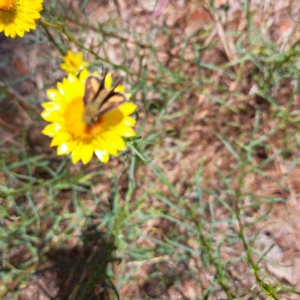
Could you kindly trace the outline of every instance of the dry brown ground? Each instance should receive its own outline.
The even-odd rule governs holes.
[[[173,121],[164,121],[163,126],[174,134],[153,148],[154,161],[165,173],[168,179],[187,201],[191,201],[188,191],[200,160],[204,162],[201,183],[204,188],[218,190],[222,185],[218,169],[229,175],[234,159],[225,146],[211,130],[216,130],[231,141],[237,140],[246,144],[250,138],[255,119],[255,108],[260,106],[263,112],[261,119],[262,125],[258,137],[270,131],[276,124],[276,120],[271,123],[269,106],[258,97],[249,93],[254,83],[248,80],[251,72],[255,71],[254,66],[247,63],[239,81],[233,80],[228,73],[204,69],[202,74],[216,85],[209,85],[200,92],[192,90],[184,94],[182,101],[174,103],[169,109],[169,113],[193,107],[192,119],[186,125],[186,114]],[[129,33],[123,36],[128,42],[128,61],[132,61],[130,67],[133,73],[138,71],[138,64],[135,60],[135,48],[139,47],[140,54],[144,56],[143,65],[151,70],[154,76],[156,71],[147,60],[150,50],[143,45],[145,32],[166,26],[171,30],[176,47],[171,48],[166,35],[156,35],[153,40],[153,45],[157,50],[157,59],[164,65],[168,64],[170,70],[176,70],[185,37],[198,30],[211,30],[208,36],[200,38],[196,36],[189,43],[185,52],[183,69],[187,78],[193,78],[197,71],[194,63],[189,63],[194,57],[192,42],[208,45],[215,40],[215,45],[202,52],[202,62],[218,66],[236,59],[240,56],[236,50],[236,38],[230,38],[225,34],[233,29],[241,34],[246,33],[246,16],[241,3],[236,0],[228,0],[228,11],[224,7],[226,0],[214,0],[221,21],[217,21],[217,17],[207,6],[205,1],[186,1],[180,0],[166,1],[167,5],[163,6],[164,1],[133,1],[129,0],[101,1],[89,1],[86,11],[92,24],[105,21],[109,18],[116,18],[119,25],[136,33],[139,37],[139,46]],[[290,166],[279,157],[275,157],[263,170],[267,176],[262,176],[249,172],[244,181],[244,188],[254,195],[285,198],[285,202],[274,204],[267,219],[263,219],[247,231],[248,236],[259,234],[254,246],[261,254],[273,245],[272,250],[267,254],[267,258],[278,264],[264,263],[267,272],[283,283],[294,286],[300,291],[300,246],[299,203],[295,195],[300,192],[299,168],[296,164],[292,171],[286,172]],[[28,149],[34,153],[41,153],[42,149],[49,141],[40,135],[40,128],[36,128],[26,107],[26,96],[34,89],[41,89],[45,86],[42,83],[47,73],[47,61],[36,56],[41,51],[48,52],[46,45],[36,46],[31,44],[25,45],[26,56],[23,55],[24,48],[15,47],[15,41],[1,39],[1,57],[8,58],[19,54],[19,59],[14,59],[9,68],[1,69],[0,80],[5,81],[15,75],[19,76],[35,70],[36,75],[21,85],[14,84],[10,91],[19,101],[13,100],[0,109],[0,136],[9,145],[20,146],[17,138],[24,124],[31,124],[28,137],[33,146]],[[288,49],[299,37],[300,1],[253,1],[249,10],[253,13],[253,23],[266,39],[270,38],[281,49]],[[201,289],[193,279],[186,278],[175,288],[172,282],[159,297],[153,292],[160,282],[148,278],[157,268],[157,264],[146,262],[131,263],[126,261],[121,263],[129,269],[138,268],[131,282],[120,288],[121,299],[145,299],[145,294],[151,299],[198,299]],[[56,298],[60,289],[67,289],[66,281],[75,280],[49,272],[27,286],[22,293],[19,299],[51,299],[45,294],[52,295],[53,299],[68,299],[63,296]],[[259,147],[253,158],[253,166],[281,149],[284,136],[297,129],[291,127],[280,130],[265,141],[266,147]],[[248,266],[241,262],[233,265],[228,265],[227,271],[240,294],[250,288],[255,281],[249,271]],[[278,100],[279,105],[286,106],[293,91],[293,82],[288,79],[272,95]],[[107,51],[109,58],[117,64],[123,63],[118,38],[108,36]],[[160,239],[163,232],[168,230],[170,225],[167,221],[153,220],[142,229],[150,235],[152,228],[158,229],[152,235]],[[225,261],[244,254],[243,245],[239,244],[233,249],[226,244],[222,255]],[[211,100],[213,96],[221,98],[223,91],[218,90],[219,85],[228,91],[227,104],[239,110],[237,114]],[[111,189],[110,178],[98,176],[100,184],[95,186],[96,195]],[[155,182],[155,176],[149,168],[141,166],[137,173],[137,182],[144,177]],[[91,48],[96,42],[98,37],[92,29],[86,29],[85,45]],[[206,289],[214,273],[213,269],[198,275]],[[156,150],[171,145],[182,146],[182,151],[171,151],[160,156]],[[175,266],[167,260],[159,265],[161,274],[165,274]],[[252,208],[245,210],[249,223],[262,212]],[[75,249],[74,256],[91,257],[90,249]],[[110,162],[105,168],[122,169],[122,162],[116,159]],[[294,97],[292,110],[300,110],[300,94],[296,93]],[[76,11],[80,3],[76,1],[65,1],[72,10]],[[60,78],[61,73],[52,71],[49,84]],[[216,209],[216,218],[226,218],[227,212]],[[49,257],[60,256],[64,257],[64,253],[54,250],[49,252]],[[156,188],[168,193],[167,187],[157,181]],[[160,207],[162,203],[148,198],[149,205]],[[226,298],[221,291],[209,299]],[[281,299],[299,299],[299,296],[283,295]],[[156,101],[156,94],[148,94],[148,101]],[[189,268],[193,268],[199,261],[195,258],[189,264]],[[140,186],[136,197],[149,187]],[[220,226],[219,233],[226,233],[227,226]],[[144,133],[152,128],[151,117]],[[235,74],[240,71],[236,65],[230,69]],[[291,149],[291,159],[297,156],[296,150]],[[76,175],[80,170],[75,165],[72,170]],[[144,111],[141,103],[139,109],[142,118]],[[137,243],[147,243],[151,243],[140,238]],[[178,269],[176,274],[184,274],[184,270]],[[39,95],[44,99],[44,91],[40,90]],[[55,278],[64,278],[64,282],[59,282]],[[268,210],[268,205],[263,205],[262,210]],[[214,201],[207,194],[207,201]],[[76,24],[70,22],[70,26],[76,28]],[[171,87],[176,91],[179,88],[175,85]],[[242,204],[247,205],[247,197]],[[23,253],[21,248],[16,255]],[[21,118],[12,118],[17,114]],[[233,178],[239,174],[232,173]],[[167,87],[173,83],[165,83]],[[26,250],[21,256],[26,256]]]

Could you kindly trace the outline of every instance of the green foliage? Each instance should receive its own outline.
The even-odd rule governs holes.
[[[36,146],[30,135],[33,125],[41,131],[44,125],[39,117],[39,105],[43,100],[38,90],[32,90],[28,97],[30,109],[26,109],[23,99],[10,93],[10,82],[26,82],[27,77],[11,78],[0,90],[0,102],[10,97],[24,108],[33,122],[15,139],[17,143],[1,142],[0,213],[0,249],[1,253],[0,290],[1,299],[15,299],[30,282],[49,276],[63,299],[99,299],[94,295],[105,295],[105,299],[118,299],[123,288],[136,282],[140,290],[140,299],[156,299],[166,294],[171,286],[179,292],[184,282],[193,282],[197,287],[197,299],[257,299],[261,296],[279,300],[281,293],[300,294],[290,286],[284,285],[268,273],[264,264],[273,246],[259,253],[255,245],[274,206],[287,201],[287,196],[262,193],[260,188],[251,189],[247,183],[250,177],[278,183],[283,192],[292,192],[284,180],[297,166],[299,142],[297,136],[300,110],[294,109],[294,97],[299,90],[299,47],[297,43],[287,51],[281,50],[270,41],[262,43],[263,37],[257,32],[240,36],[235,44],[239,54],[237,59],[217,64],[201,60],[204,53],[215,48],[216,41],[203,45],[214,27],[202,28],[179,42],[168,27],[151,28],[167,40],[165,47],[172,50],[181,45],[180,52],[161,63],[151,32],[141,34],[123,29],[117,20],[112,19],[101,24],[91,24],[86,12],[87,1],[83,1],[77,13],[67,9],[62,1],[50,1],[43,13],[40,29],[33,38],[37,47],[47,46],[50,50],[41,58],[48,64],[47,71],[39,70],[43,80],[42,92],[53,86],[61,74],[54,76],[59,57],[72,47],[84,52],[91,64],[90,68],[107,67],[123,74],[127,84],[131,86],[132,99],[138,104],[136,138],[127,139],[127,150],[105,166],[95,160],[88,166],[73,167],[69,158],[58,157],[48,146],[49,140]],[[280,161],[289,167],[279,179],[269,174],[267,167]],[[295,80],[294,87],[286,102],[281,103],[280,91],[286,80]],[[207,116],[199,120],[199,95],[203,95],[209,103]],[[114,62],[107,51],[114,41],[118,41],[119,63]],[[87,34],[97,34],[92,48],[86,45]],[[251,14],[246,6],[248,28],[252,27]],[[233,91],[227,86],[235,81],[238,87]],[[192,58],[186,59],[186,51],[193,49]],[[245,288],[239,284],[242,280],[249,281]],[[222,74],[224,80],[216,80],[216,74]],[[191,139],[199,130],[197,140]],[[134,40],[134,50],[128,46]],[[73,30],[70,22],[78,24]],[[209,9],[216,12],[213,5]],[[182,294],[182,299],[189,299]],[[205,125],[208,131],[202,130]]]

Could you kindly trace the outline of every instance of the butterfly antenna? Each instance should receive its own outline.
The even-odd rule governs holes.
[[[124,79],[120,77],[118,78],[117,79],[115,82],[114,86],[112,90],[114,90],[123,80]]]
[[[103,68],[102,70],[102,74],[103,78],[107,75],[108,71],[109,71],[108,68]]]
[[[115,90],[116,87],[122,82],[123,78],[119,77],[115,82],[115,83],[113,87],[109,92],[105,98],[106,98],[106,100],[110,97],[115,93],[116,93]]]

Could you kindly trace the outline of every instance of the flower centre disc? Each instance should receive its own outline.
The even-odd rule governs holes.
[[[84,108],[83,98],[76,98],[69,104],[65,111],[65,124],[68,130],[74,137],[81,138],[89,138],[93,137],[99,133],[102,129],[102,125],[103,121],[101,117],[95,122],[91,125],[86,124],[83,120]]]
[[[0,0],[0,11],[7,12],[14,12],[16,8],[17,0]]]

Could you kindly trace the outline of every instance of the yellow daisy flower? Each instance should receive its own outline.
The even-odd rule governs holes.
[[[42,4],[43,0],[0,0],[0,32],[4,31],[4,34],[9,37],[15,38],[18,34],[18,36],[23,37],[25,32],[29,32],[31,29],[35,29],[36,25],[35,20],[37,20],[41,17],[39,12],[43,9]]]
[[[83,60],[83,53],[81,52],[76,53],[78,54],[73,53],[71,50],[67,50],[67,55],[63,57],[64,64],[63,62],[60,66],[67,74],[72,73],[76,75],[90,64],[87,61]]]
[[[83,116],[85,108],[83,99],[85,90],[85,82],[90,73],[85,69],[80,73],[79,78],[73,74],[69,74],[68,77],[57,83],[57,89],[51,89],[47,90],[47,94],[50,101],[43,104],[44,111],[40,115],[47,121],[52,123],[47,125],[42,132],[52,138],[51,146],[57,146],[57,155],[64,155],[71,154],[72,161],[74,164],[81,160],[85,165],[90,161],[94,153],[102,163],[108,162],[110,155],[118,156],[118,151],[123,151],[126,147],[123,137],[132,137],[136,135],[132,128],[136,122],[129,115],[135,111],[136,105],[130,102],[126,102],[120,105],[116,108],[102,115],[92,124],[88,124],[83,121]],[[112,77],[109,72],[105,77],[105,87],[108,91],[112,89]],[[120,85],[115,88],[115,91],[124,94],[125,88]],[[130,94],[125,94],[128,99]],[[97,72],[92,75],[98,76]]]

